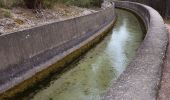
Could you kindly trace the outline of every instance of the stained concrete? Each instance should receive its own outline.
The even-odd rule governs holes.
[[[59,69],[63,68],[67,64],[71,62],[103,38],[107,32],[113,25],[115,21],[114,6],[107,8],[98,12],[88,15],[74,18],[59,22],[56,22],[26,30],[13,33],[6,34],[0,36],[0,60],[1,58],[0,67],[0,95],[0,99],[6,99],[6,97],[10,97],[15,95],[16,93],[21,92],[35,84],[50,74],[55,72]]]
[[[168,41],[167,31],[165,27],[164,22],[162,18],[157,11],[156,11],[150,7],[141,4],[129,2],[128,1],[126,2],[115,2],[116,7],[127,9],[135,13],[143,19],[147,28],[147,32],[143,42],[142,43],[138,50],[135,58],[134,59],[123,73],[118,79],[117,82],[113,83],[113,84],[107,95],[102,99],[107,100],[154,100],[157,98],[158,90],[159,85],[162,71],[165,54]]]
[[[143,26],[134,14],[125,10],[120,9],[116,9],[117,19],[111,32],[99,43],[93,48],[88,51],[88,52],[81,56],[79,60],[67,66],[67,70],[61,72],[61,74],[55,73],[57,74],[52,75],[29,91],[24,93],[21,95],[17,96],[26,100],[31,100],[29,99],[36,100],[47,100],[51,99],[56,100],[101,100],[101,97],[105,94],[107,90],[110,86],[113,81],[116,81],[117,77],[121,74],[132,59],[135,55],[136,51],[140,44],[143,40],[143,36],[144,36],[142,29]],[[42,84],[46,83],[46,85]]]

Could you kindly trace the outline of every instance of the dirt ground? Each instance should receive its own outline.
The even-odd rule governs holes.
[[[72,6],[68,6],[61,4],[56,4],[52,9],[34,10],[18,7],[17,7],[10,9],[6,9],[0,8],[0,33],[4,34],[7,33],[22,30],[33,27],[38,25],[42,25],[48,23],[54,22],[55,21],[59,21],[75,17],[85,15],[96,12],[96,10],[89,9],[85,8],[83,8]]]

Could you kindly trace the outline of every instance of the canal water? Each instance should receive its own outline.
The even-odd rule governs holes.
[[[144,36],[143,35],[142,28],[136,16],[131,13],[124,10],[117,9],[116,11],[118,15],[118,17],[117,21],[114,26],[113,30],[104,38],[104,40],[97,45],[88,52],[77,61],[72,64],[67,66],[69,69],[62,72],[63,73],[58,75],[56,72],[56,75],[52,76],[51,81],[46,85],[41,88],[39,88],[31,91],[31,93],[30,93],[22,99],[42,100],[101,100],[102,96],[105,95],[106,92],[111,85],[113,81],[115,81],[119,76],[125,69],[129,63],[133,58]],[[41,87],[41,84],[39,84],[40,86]]]

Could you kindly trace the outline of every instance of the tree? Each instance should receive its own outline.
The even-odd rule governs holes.
[[[101,5],[103,2],[103,0],[92,0],[92,5],[96,6],[101,7]]]
[[[55,0],[24,0],[26,6],[31,9],[39,9],[48,7],[52,7],[54,3]]]

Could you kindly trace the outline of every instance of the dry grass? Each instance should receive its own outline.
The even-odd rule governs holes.
[[[35,2],[36,1],[40,1],[37,3],[40,3],[43,8],[52,8],[55,3],[63,3],[67,5],[72,5],[82,7],[99,7],[101,3],[101,0],[0,0],[0,7],[6,8],[10,8],[14,6],[23,6],[27,5],[27,6],[31,4],[32,5],[36,5],[34,4]]]
[[[0,8],[0,18],[6,17],[4,18],[10,18],[12,16],[10,11],[6,9]]]
[[[23,0],[0,0],[0,7],[6,8],[10,8],[14,6],[23,5],[24,5],[24,4]]]

